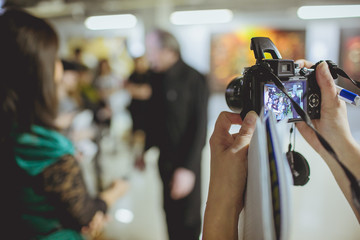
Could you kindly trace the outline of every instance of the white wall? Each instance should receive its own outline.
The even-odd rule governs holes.
[[[326,22],[315,22],[307,26],[306,31],[306,43],[307,41],[306,55],[308,60],[314,62],[314,63],[320,60],[325,60],[329,59],[335,62],[339,62],[340,32],[340,27],[338,23],[331,21]]]

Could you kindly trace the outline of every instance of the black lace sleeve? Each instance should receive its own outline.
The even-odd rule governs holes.
[[[105,202],[99,198],[94,198],[90,196],[87,190],[79,164],[74,157],[70,155],[66,155],[54,164],[50,166],[43,171],[44,185],[45,192],[47,192],[51,197],[59,210],[59,217],[66,226],[80,229],[83,226],[87,226],[90,222],[97,211],[101,211],[105,213],[107,210],[107,206]]]

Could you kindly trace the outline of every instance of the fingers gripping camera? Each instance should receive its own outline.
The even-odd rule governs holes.
[[[315,128],[311,120],[320,118],[321,96],[320,90],[317,84],[315,70],[320,61],[309,69],[299,67],[295,65],[293,60],[282,60],[280,54],[269,38],[251,38],[251,48],[254,52],[257,63],[253,66],[245,69],[242,77],[238,77],[231,81],[227,87],[225,95],[228,106],[235,112],[239,112],[243,119],[249,110],[255,110],[259,115],[263,108],[265,113],[271,110],[276,114],[278,121],[286,117],[290,121],[298,121],[303,120],[310,129],[312,129],[316,137],[324,148],[335,160],[343,170],[350,183],[351,189],[351,197],[355,208],[360,214],[360,182],[344,164],[340,160],[332,147],[321,135]],[[309,171],[306,160],[294,153],[289,146],[288,157],[289,163],[293,171],[294,185],[301,185],[306,184]],[[349,80],[360,89],[360,83],[351,79],[343,70],[339,68],[331,61],[326,61],[329,67],[331,74],[334,79],[339,75]],[[270,53],[273,59],[265,59],[264,52]],[[301,173],[301,172],[306,174],[297,179],[294,172]],[[297,159],[299,164],[305,168],[297,168],[294,164]],[[345,98],[348,100],[354,101],[354,99]]]
[[[295,64],[293,60],[287,60],[281,59],[281,55],[273,43],[269,38],[261,37],[251,38],[251,50],[253,50],[256,60],[256,64],[251,67],[245,68],[242,77],[238,77],[231,81],[227,87],[225,95],[228,107],[235,112],[239,112],[243,119],[248,111],[253,110],[259,114],[264,108],[264,114],[273,111],[278,121],[288,117],[289,122],[301,120],[301,111],[299,107],[310,116],[311,120],[320,118],[321,95],[315,76],[315,65],[312,69],[300,68]],[[265,52],[270,53],[273,59],[265,59]]]

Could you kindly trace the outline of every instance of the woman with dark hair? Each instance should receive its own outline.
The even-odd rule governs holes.
[[[19,230],[12,231],[12,239],[84,239],[84,233],[93,234],[102,229],[104,216],[108,208],[120,197],[124,194],[128,187],[127,183],[120,180],[115,182],[111,187],[95,197],[89,195],[78,163],[74,157],[74,149],[72,143],[57,131],[55,120],[57,113],[57,97],[56,84],[61,78],[62,66],[57,54],[59,44],[57,35],[53,28],[45,21],[35,17],[21,10],[8,8],[0,16],[0,127],[0,152],[6,173],[10,174],[12,182],[4,186],[3,192],[7,194],[5,198],[5,209],[11,213],[7,216],[8,230],[12,226]]]

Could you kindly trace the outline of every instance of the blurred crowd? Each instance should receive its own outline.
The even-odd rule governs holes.
[[[181,58],[180,47],[175,37],[169,32],[158,29],[148,35],[146,41],[147,50],[145,55],[133,58],[133,70],[129,76],[121,77],[115,73],[114,68],[122,66],[115,66],[109,58],[98,58],[96,67],[88,67],[83,60],[84,53],[80,46],[74,49],[72,56],[62,58],[56,65],[59,82],[57,83],[58,111],[55,124],[59,131],[71,141],[74,147],[74,157],[78,162],[92,163],[95,169],[96,185],[96,195],[107,189],[103,182],[101,152],[104,145],[104,139],[108,139],[106,149],[117,153],[119,144],[125,144],[135,159],[129,159],[133,164],[133,168],[141,171],[146,168],[144,156],[148,149],[155,146],[160,150],[158,165],[163,185],[163,198],[169,239],[198,239],[201,229],[200,168],[201,154],[206,139],[208,89],[205,76],[186,64]]]
[[[0,41],[1,96],[0,103],[1,122],[0,127],[0,153],[4,156],[5,168],[16,181],[5,190],[11,197],[5,199],[12,210],[7,216],[10,225],[24,230],[12,233],[14,239],[81,239],[88,237],[96,239],[103,230],[108,211],[129,189],[129,182],[124,175],[108,184],[103,183],[101,158],[105,139],[107,151],[128,151],[133,153],[133,167],[143,171],[147,165],[143,158],[147,150],[155,146],[159,150],[158,163],[159,176],[162,182],[163,205],[169,240],[198,240],[201,230],[201,161],[207,133],[207,107],[209,92],[205,76],[183,61],[178,40],[169,32],[158,28],[148,33],[145,40],[146,55],[134,59],[134,70],[129,76],[119,77],[114,70],[122,67],[112,63],[110,58],[97,59],[97,67],[92,68],[84,64],[82,47],[75,48],[72,56],[65,58],[59,55],[59,39],[57,33],[50,23],[21,9],[9,7],[0,14],[0,31],[4,34]],[[82,165],[85,161],[93,163],[97,187],[94,192],[90,192],[85,180]],[[125,143],[127,150],[120,148]]]
[[[59,105],[59,113],[56,121],[63,133],[73,141],[77,151],[77,155],[79,159],[86,159],[90,160],[95,157],[99,150],[99,141],[106,135],[110,135],[110,129],[113,125],[114,119],[120,114],[127,114],[127,108],[130,102],[130,95],[124,86],[125,79],[119,77],[113,73],[109,59],[98,59],[98,66],[94,69],[88,67],[79,59],[62,59],[63,73],[62,82],[58,85]],[[118,139],[129,142],[130,132],[123,132],[123,139]],[[76,52],[80,51],[77,47]]]

